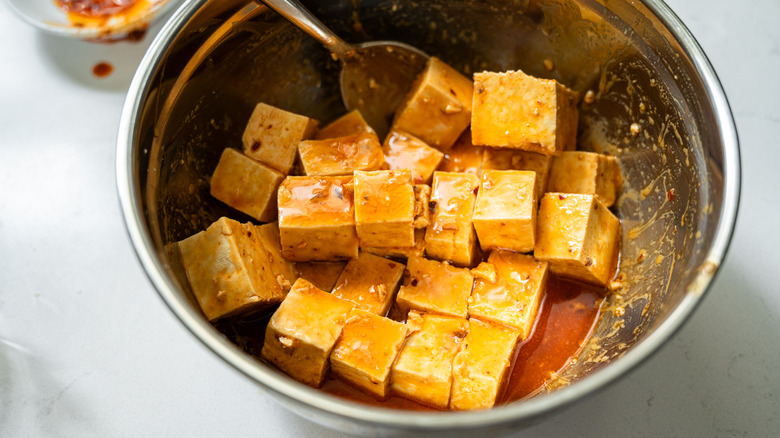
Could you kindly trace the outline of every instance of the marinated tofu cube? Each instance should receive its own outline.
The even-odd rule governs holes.
[[[380,399],[384,399],[388,396],[389,390],[391,367],[405,342],[407,333],[406,325],[372,313],[356,309],[349,316],[343,329],[342,334],[330,356],[331,368],[334,375],[346,382]]]
[[[548,261],[552,272],[559,275],[576,279],[603,287],[613,276],[616,268],[621,229],[619,220],[594,195],[569,194],[549,192],[542,198],[538,215],[537,240],[534,254],[538,259]]]
[[[284,178],[283,174],[244,155],[238,151],[227,147],[223,152],[211,180],[211,195],[233,208],[246,214],[262,222],[274,221],[277,215],[276,206],[277,189]]]
[[[317,387],[322,384],[329,366],[329,357],[341,333],[346,320],[354,305],[319,289],[304,279],[298,279],[284,300],[268,322],[261,355],[294,379],[311,386]]]
[[[358,253],[358,241],[355,226],[352,177],[288,177],[280,184],[278,199],[280,238],[282,246],[282,255],[289,260],[298,261],[336,261],[356,258]]]
[[[374,134],[376,133],[365,120],[359,110],[355,109],[332,122],[320,130],[315,137],[316,140],[335,138],[365,133]]]
[[[470,130],[466,130],[461,136],[452,148],[447,151],[437,170],[447,172],[457,172],[474,174],[478,176],[480,175],[482,168],[483,153],[485,148],[481,146],[476,146],[472,144]]]
[[[406,325],[412,333],[408,337],[391,371],[391,391],[398,395],[435,408],[446,409],[449,402],[452,383],[452,363],[468,333],[469,324],[466,319],[410,312]]]
[[[414,246],[415,194],[410,171],[406,169],[367,172],[359,171],[354,172],[355,213],[356,229],[361,246],[378,247],[391,247]]]
[[[378,315],[385,316],[389,309],[405,268],[403,264],[369,253],[361,251],[357,259],[349,261],[337,282],[332,293],[339,298],[352,302],[359,309]]]
[[[245,224],[223,217],[204,230],[177,243],[186,273],[193,293],[207,319],[211,321],[278,303],[284,298],[284,292],[276,279],[266,254],[254,232],[254,226],[249,223]]]
[[[482,175],[480,188],[473,215],[473,224],[477,234],[481,248],[485,251],[500,248],[513,250],[519,252],[530,252],[534,251],[537,210],[537,203],[535,187],[536,179],[535,173],[531,171],[497,170],[485,170]]]
[[[440,150],[448,150],[471,122],[473,82],[434,56],[428,62],[425,69],[415,80],[411,90],[399,105],[394,118],[393,127],[404,131],[417,137],[429,145]]]
[[[430,260],[417,256],[409,257],[407,264],[408,278],[404,279],[404,284],[400,289],[396,300],[400,310],[417,310],[423,312],[466,318],[468,314],[468,302],[475,279],[469,269],[453,267],[449,263]]]
[[[433,173],[441,161],[444,154],[418,138],[399,130],[394,130],[389,133],[384,142],[383,146],[383,150],[387,164],[391,170],[402,169],[409,169],[412,173],[412,177],[415,184],[425,183],[429,184]]]
[[[548,274],[548,262],[534,260],[532,256],[505,250],[494,250],[489,256],[487,264],[495,272],[495,276],[478,274],[469,304],[469,317],[510,327],[518,331],[521,339],[525,339],[530,335],[539,310],[540,304],[545,293]]]
[[[318,122],[311,118],[286,111],[260,102],[255,108],[247,124],[242,138],[244,152],[247,156],[263,163],[285,174],[289,173],[295,160],[300,141],[311,138],[317,130]]]
[[[456,410],[465,410],[490,408],[494,406],[506,381],[514,359],[519,335],[517,331],[504,327],[488,323],[475,319],[469,319],[469,331],[460,350],[453,363],[453,384],[449,407]]]
[[[300,142],[298,147],[302,166],[306,175],[315,176],[326,176],[351,175],[356,170],[377,170],[385,167],[386,163],[376,133],[363,133],[348,136],[321,140],[309,140]]]
[[[321,289],[326,291],[331,292],[346,266],[346,262],[294,262],[296,272],[299,278],[305,279]]]
[[[414,256],[418,256],[422,257],[424,254],[425,243],[424,239],[425,233],[425,229],[415,229],[415,242],[414,246],[396,247],[386,247],[382,248],[376,247],[362,247],[361,250],[376,255],[390,258],[398,260],[405,261],[410,257]]]
[[[598,195],[599,199],[608,208],[614,204],[622,188],[622,176],[617,159],[613,156],[589,152],[577,151],[567,151],[553,158],[548,185],[549,191],[553,192]]]
[[[486,147],[484,151],[482,166],[483,171],[488,170],[522,170],[535,172],[536,176],[536,196],[538,202],[545,193],[551,165],[553,157],[537,153],[514,149],[494,148]]]
[[[479,145],[514,148],[541,153],[547,155],[556,155],[565,150],[573,150],[576,146],[576,133],[578,117],[577,103],[579,95],[552,79],[540,79],[527,75],[521,71],[509,71],[504,73],[486,72],[474,74],[475,88],[471,128],[474,143]]]
[[[281,253],[281,245],[279,235],[278,222],[273,222],[255,227],[255,233],[261,245],[265,250],[274,276],[284,292],[287,293],[298,277],[294,263],[284,258]]]
[[[439,260],[448,260],[459,266],[472,266],[477,258],[477,237],[472,225],[472,216],[479,184],[478,176],[471,174],[440,172],[435,172],[430,204],[431,219],[425,235],[426,253],[428,257]]]

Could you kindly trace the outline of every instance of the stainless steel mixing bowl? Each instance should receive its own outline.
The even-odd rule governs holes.
[[[583,93],[579,141],[582,148],[618,155],[627,185],[616,207],[624,225],[621,267],[626,287],[608,295],[598,326],[576,362],[535,396],[489,410],[473,412],[426,413],[391,410],[352,403],[298,383],[241,350],[207,322],[191,299],[187,281],[171,244],[204,228],[221,215],[237,215],[209,195],[209,178],[224,147],[239,147],[242,128],[256,102],[262,101],[327,121],[344,112],[338,93],[338,66],[324,49],[268,9],[244,0],[194,0],[184,3],[153,42],[130,87],[119,130],[117,164],[119,191],[127,227],[139,258],[156,289],[180,321],[210,349],[288,407],[314,421],[349,432],[390,433],[418,430],[447,432],[493,427],[518,427],[600,389],[648,358],[687,320],[704,295],[724,257],[732,233],[738,207],[740,167],[737,133],[725,96],[712,67],[690,33],[662,1],[584,0],[425,0],[305,1],[306,5],[328,25],[351,42],[378,39],[401,40],[437,56],[469,75],[472,71],[520,69],[538,76],[555,78]]]

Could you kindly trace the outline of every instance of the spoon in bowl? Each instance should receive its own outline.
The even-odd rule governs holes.
[[[429,56],[418,49],[403,43],[391,41],[374,41],[353,45],[346,42],[336,35],[296,0],[260,0],[265,4],[322,44],[331,51],[332,56],[341,63],[340,86],[342,99],[348,111],[358,109],[366,120],[382,139],[388,131],[392,117],[396,108],[408,91],[415,77],[422,71]]]

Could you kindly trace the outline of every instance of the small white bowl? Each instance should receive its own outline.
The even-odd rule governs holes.
[[[78,24],[71,19],[66,11],[60,8],[54,0],[5,0],[13,12],[26,22],[50,34],[81,39],[112,40],[127,38],[133,31],[144,31],[154,18],[176,6],[181,0],[138,0],[136,4],[124,12],[99,20],[90,20],[83,24]]]

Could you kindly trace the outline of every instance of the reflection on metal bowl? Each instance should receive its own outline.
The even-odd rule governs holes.
[[[343,112],[338,89],[338,66],[323,48],[275,14],[251,2],[197,0],[185,4],[166,25],[144,59],[131,86],[121,120],[117,158],[118,184],[127,227],[140,259],[154,285],[177,317],[207,346],[289,408],[314,421],[349,432],[390,433],[419,430],[444,432],[523,426],[608,384],[649,357],[688,319],[704,295],[728,248],[738,207],[740,175],[738,141],[732,116],[722,89],[703,52],[676,16],[661,2],[565,0],[492,1],[307,1],[307,6],[349,42],[384,39],[407,42],[469,74],[475,71],[521,69],[536,76],[557,79],[586,96],[581,107],[579,147],[618,155],[626,186],[615,208],[623,222],[622,289],[609,295],[596,329],[576,361],[535,396],[483,411],[434,413],[391,410],[349,402],[298,383],[238,348],[207,322],[189,296],[186,277],[169,245],[202,229],[230,210],[209,196],[209,178],[224,147],[239,144],[242,127],[257,102],[262,101],[327,121]]]

